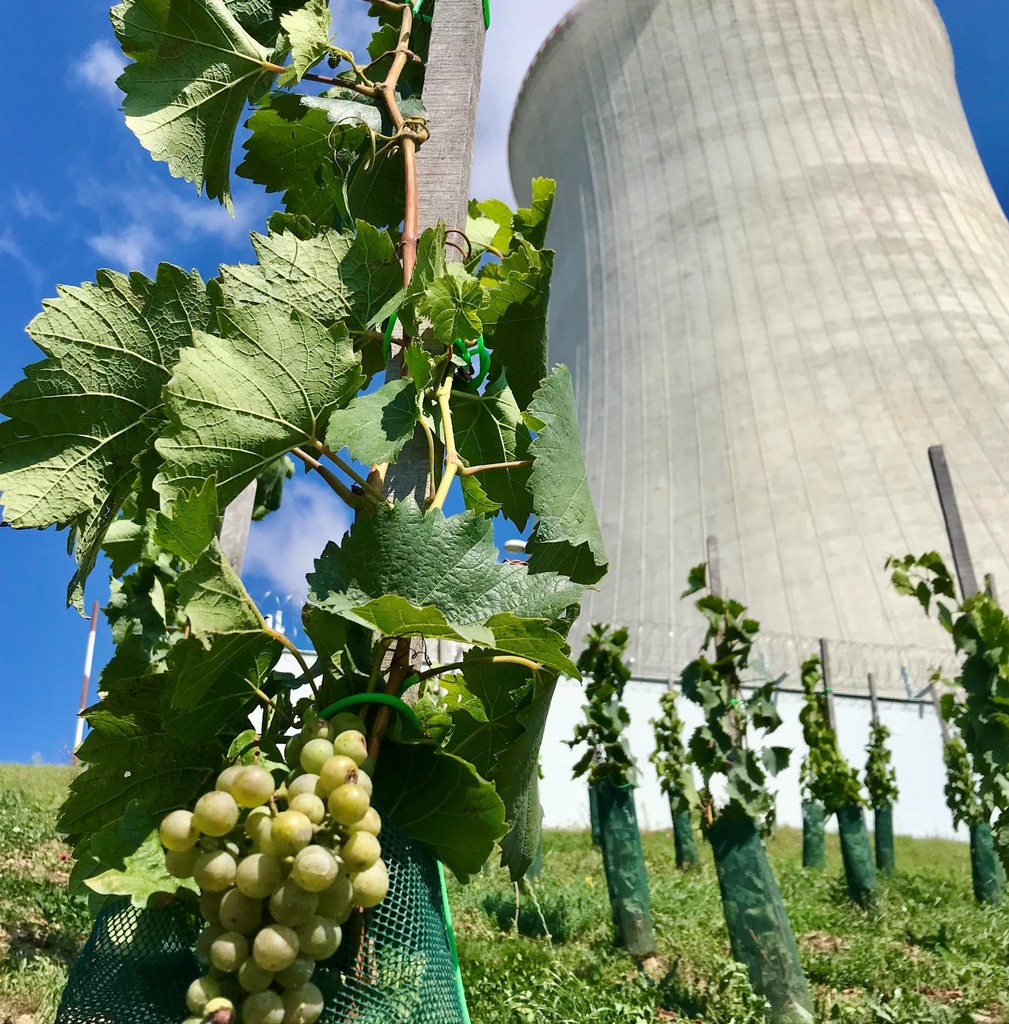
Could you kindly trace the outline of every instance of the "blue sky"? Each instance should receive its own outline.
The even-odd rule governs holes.
[[[39,71],[8,75],[0,127],[0,150],[4,155],[0,207],[0,389],[6,390],[39,354],[23,330],[58,283],[91,281],[98,266],[152,273],[160,260],[198,269],[206,279],[220,264],[250,259],[248,232],[260,229],[274,206],[271,198],[238,179],[234,220],[214,203],[196,197],[190,184],[170,178],[164,164],[154,164],[123,124],[114,80],[122,67],[103,1],[80,0],[56,5],[8,5],[4,18],[9,36],[41,62]],[[72,571],[63,533],[0,530],[0,761],[66,761],[73,737],[88,623],[65,606],[66,583]],[[965,106],[985,164],[1004,205],[1009,201],[1009,82],[1004,55],[1009,44],[1009,6],[1002,0],[941,0],[939,6],[952,37]],[[570,0],[496,0],[486,59],[473,193],[510,199],[504,144],[510,111],[526,66]],[[281,606],[293,626],[304,573],[326,536],[339,538],[347,522],[341,508],[299,474],[280,514],[254,527],[245,576],[251,591],[267,612]],[[363,5],[349,0],[333,0],[334,20],[344,46],[358,45]],[[107,586],[100,566],[88,589],[88,601],[107,598]],[[107,631],[100,626],[94,676],[111,652]]]

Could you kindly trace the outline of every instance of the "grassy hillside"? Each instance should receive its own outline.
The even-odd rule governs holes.
[[[490,869],[466,887],[450,884],[461,961],[474,1024],[648,1024],[659,1021],[702,1020],[718,1024],[755,1024],[762,1016],[743,974],[729,958],[717,887],[710,863],[688,876],[674,870],[671,836],[659,832],[645,837],[654,918],[661,949],[652,980],[614,947],[599,856],[584,833],[551,833],[546,836],[543,879],[535,891],[519,897],[502,872]],[[977,907],[971,896],[969,859],[966,846],[948,841],[897,840],[898,875],[881,883],[881,917],[874,922],[853,909],[845,896],[835,836],[828,840],[828,870],[818,877],[800,869],[799,835],[782,829],[769,848],[800,943],[804,965],[817,993],[817,1021],[904,1024],[997,1024],[1009,1018],[1009,911]],[[0,767],[0,1024],[50,1024],[69,964],[87,933],[86,901],[64,891],[69,862],[52,829],[54,811],[71,776],[70,768]]]

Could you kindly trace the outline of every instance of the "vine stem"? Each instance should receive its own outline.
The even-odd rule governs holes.
[[[461,669],[469,665],[480,663],[505,664],[514,664],[524,666],[535,672],[541,672],[544,665],[519,656],[501,655],[481,657],[450,663],[433,668],[418,675],[418,682],[422,682],[450,671]]]
[[[352,508],[356,509],[361,505],[360,499],[325,466],[313,457],[299,448],[295,447],[290,452],[311,469],[317,472],[344,502]]]
[[[497,469],[510,469],[531,467],[533,464],[533,460],[517,460],[466,467],[460,466],[457,470],[457,474],[462,477],[472,476],[487,471]]]
[[[456,449],[450,404],[450,400],[454,376],[450,371],[436,393],[442,420],[446,453],[445,470],[431,506],[441,510],[448,495],[452,481],[461,467]]]
[[[402,683],[412,671],[411,656],[411,639],[407,638],[397,638],[395,651],[385,692],[390,695],[397,695]],[[391,710],[387,705],[380,705],[369,735],[368,753],[371,758],[377,760],[390,722]]]
[[[301,653],[289,638],[275,630],[264,626],[264,632],[277,641],[291,653],[299,664],[316,700],[318,700],[320,695],[310,669]]]
[[[372,497],[379,501],[388,503],[383,493],[372,485],[367,479],[360,474],[348,463],[329,449],[323,442],[313,441],[316,447],[339,468]]]

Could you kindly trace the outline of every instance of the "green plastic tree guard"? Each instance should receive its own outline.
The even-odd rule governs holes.
[[[893,824],[893,808],[891,804],[874,808],[874,836],[876,869],[884,875],[892,875],[895,869],[895,858]]]
[[[631,955],[641,958],[655,954],[656,946],[649,902],[647,877],[631,786],[620,786],[606,780],[597,784],[599,821],[602,855],[618,938]]]
[[[813,1017],[812,995],[802,969],[797,946],[776,879],[770,867],[763,842],[754,823],[743,815],[722,816],[714,822],[709,832],[733,957],[747,968],[753,990],[769,1000],[772,1024],[811,1024]]]
[[[841,848],[848,892],[854,902],[863,909],[873,912],[877,904],[877,882],[873,855],[865,823],[863,808],[857,804],[848,804],[836,810]]]
[[[998,905],[1001,901],[1003,892],[1005,876],[995,850],[991,826],[987,823],[971,825],[970,830],[970,846],[973,889],[975,898],[980,904]]]
[[[687,810],[672,814],[673,833],[677,869],[690,870],[699,863],[699,853],[694,834],[691,811]]]
[[[802,855],[802,864],[804,868],[815,870],[822,870],[825,866],[825,811],[823,806],[819,801],[811,800],[803,800],[802,805],[803,836]]]
[[[591,835],[593,846],[600,848],[601,842],[599,819],[597,785],[590,783],[588,787],[590,820]]]

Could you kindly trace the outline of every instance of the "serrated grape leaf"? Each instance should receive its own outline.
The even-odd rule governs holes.
[[[349,402],[365,379],[346,329],[338,323],[329,328],[307,315],[268,301],[251,307],[219,310],[221,336],[197,333],[192,347],[184,351],[164,394],[169,425],[156,445],[165,462],[154,484],[170,508],[184,491],[200,485],[209,475],[218,478],[218,506],[224,507],[276,459],[298,446],[318,447],[332,410]]]
[[[171,517],[161,512],[155,514],[153,536],[154,542],[162,549],[180,557],[190,563],[195,563],[215,537],[218,525],[218,507],[216,489],[216,478],[211,476],[197,489],[182,492],[172,507]]]
[[[136,62],[127,66],[117,83],[125,94],[123,107],[128,126],[155,159],[166,161],[173,176],[184,178],[232,211],[229,175],[234,135],[247,100],[262,90],[274,74],[269,68],[270,52],[243,28],[223,0],[126,0],[112,9],[109,15],[125,54]]]
[[[487,263],[479,275],[487,286],[487,302],[481,313],[486,342],[492,347],[491,375],[495,377],[503,371],[520,407],[525,410],[547,372],[547,310],[554,255],[550,250],[540,251],[521,240],[517,249],[505,257],[500,264]]]
[[[545,246],[546,235],[556,191],[556,182],[552,179],[539,177],[532,180],[532,200],[529,208],[521,208],[516,211],[513,222],[514,230],[533,246],[540,250]]]
[[[47,300],[27,330],[47,358],[26,368],[25,377],[0,399],[0,412],[11,418],[0,426],[0,484],[4,505],[4,521],[15,528],[69,526],[75,530],[77,567],[67,598],[82,608],[83,586],[107,531],[140,474],[134,458],[147,449],[162,420],[161,394],[182,347],[188,344],[193,331],[209,327],[214,311],[199,275],[162,264],[154,282],[139,274],[126,275],[100,270],[94,284],[59,288],[59,298]]]
[[[450,263],[445,272],[430,283],[424,293],[424,311],[429,318],[434,335],[444,344],[450,346],[457,340],[465,341],[474,340],[481,335],[483,323],[481,316],[487,302],[485,290],[478,279],[474,277],[459,263]]]
[[[511,612],[496,614],[486,621],[486,627],[493,633],[494,645],[501,652],[522,657],[564,674],[570,678],[577,679],[581,676],[576,666],[567,657],[569,650],[565,637],[551,627],[550,623],[543,619],[520,618]]]
[[[246,122],[251,134],[243,145],[247,155],[236,170],[237,174],[264,186],[268,192],[284,192],[282,199],[288,215],[306,215],[313,224],[327,227],[351,221],[347,191],[347,176],[353,164],[367,149],[368,130],[361,124],[332,125],[324,111],[306,106],[298,94],[280,93],[269,96]]]
[[[266,467],[257,479],[255,501],[252,516],[253,521],[262,521],[268,514],[279,510],[282,503],[285,481],[294,476],[294,461],[288,456],[283,456]]]
[[[456,446],[461,457],[469,466],[528,460],[531,437],[513,394],[502,376],[488,385],[483,394],[461,388],[454,389],[450,398]],[[520,531],[525,529],[532,510],[532,496],[528,486],[532,467],[488,470],[479,476],[479,486],[488,501],[495,504]],[[463,477],[463,482],[475,479]]]
[[[480,870],[493,851],[495,842],[506,833],[505,808],[492,783],[481,778],[470,763],[433,746],[421,744],[409,745],[386,742],[377,763],[374,778],[374,802],[405,834],[423,845],[463,881]]]
[[[145,908],[153,896],[174,893],[183,888],[198,892],[198,887],[192,879],[179,879],[169,874],[165,865],[165,856],[156,830],[152,831],[134,851],[127,855],[122,869],[111,868],[86,880],[85,884],[94,892],[105,895],[129,896],[134,907]]]
[[[303,75],[328,54],[330,49],[331,17],[328,0],[309,0],[306,4],[291,12],[281,15],[280,23],[289,40],[291,52],[291,64],[278,79],[278,86],[285,87],[298,83]]]
[[[514,217],[511,210],[503,201],[492,199],[483,201],[471,200],[469,204],[466,232],[474,248],[474,255],[479,255],[488,248],[493,247],[500,253],[507,253],[510,248],[513,235],[512,221]]]
[[[343,322],[352,333],[367,330],[374,322],[374,313],[399,290],[403,272],[390,234],[358,221],[356,232],[324,231],[313,238],[302,239],[291,233],[251,236],[259,264],[221,267],[223,293],[231,304],[239,306],[273,301],[314,318],[327,326]]]
[[[390,594],[342,612],[343,617],[378,631],[387,636],[421,636],[429,638],[451,640],[466,644],[494,642],[494,635],[490,630],[473,624],[455,629],[446,619],[443,613],[435,606],[418,607],[401,597]]]
[[[224,0],[228,8],[242,27],[261,43],[266,46],[276,46],[281,30],[279,19],[281,15],[302,5],[306,0]],[[280,59],[278,54],[274,59]]]
[[[573,581],[588,585],[596,583],[605,575],[608,565],[588,483],[580,443],[571,378],[565,367],[559,365],[543,383],[528,409],[526,422],[539,434],[529,447],[535,461],[530,477],[533,511],[539,519],[527,545],[531,572],[554,571],[569,576]]]
[[[770,746],[762,748],[761,759],[764,767],[771,776],[775,776],[788,767],[792,751],[789,747],[779,746]]]
[[[263,630],[263,622],[253,604],[241,580],[227,561],[218,543],[215,539],[210,546],[190,568],[180,574],[177,585],[178,601],[187,618],[193,635],[204,639],[213,633],[254,632]]]
[[[334,94],[325,94],[318,96],[305,96],[300,99],[304,107],[322,112],[330,125],[352,127],[359,125],[379,134],[382,130],[383,122],[382,114],[377,106],[360,100],[349,90],[336,89]]]
[[[401,378],[388,381],[375,391],[355,398],[343,409],[334,410],[330,417],[325,438],[328,447],[337,453],[345,446],[354,459],[365,465],[396,462],[403,447],[413,436],[420,414],[417,389],[410,379]]]
[[[524,566],[498,563],[491,522],[469,512],[447,518],[438,508],[425,513],[410,499],[391,507],[383,506],[370,516],[357,519],[339,546],[330,542],[309,577],[312,602],[335,611],[350,609],[387,594],[397,594],[417,607],[436,606],[454,628],[483,623],[492,616],[506,610],[526,618],[553,618],[579,599],[582,588],[553,573],[529,574]]]
[[[477,476],[465,476],[460,478],[460,484],[466,509],[483,516],[493,516],[503,507],[497,502],[491,501],[481,484]]]

